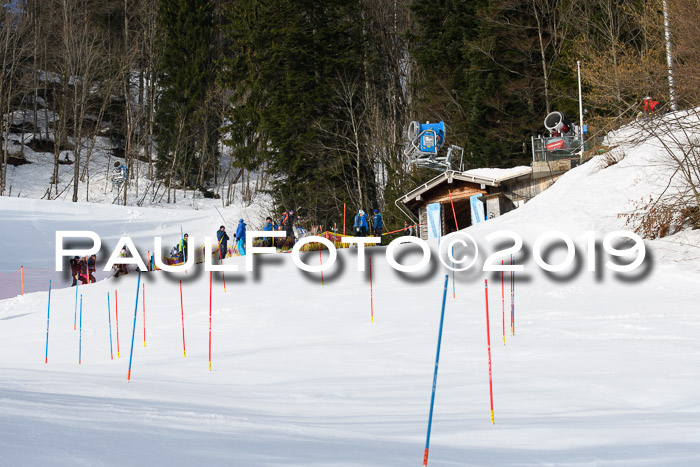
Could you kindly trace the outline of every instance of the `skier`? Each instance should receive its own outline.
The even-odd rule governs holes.
[[[179,261],[183,263],[187,261],[188,250],[187,245],[188,247],[188,234],[186,233],[185,232],[184,236],[178,244],[178,249]]]
[[[375,236],[379,237],[379,245],[382,245],[383,222],[382,216],[378,209],[374,209],[373,226]]]
[[[74,258],[69,261],[70,262],[72,278],[72,286],[76,286],[77,284],[78,276],[80,272],[80,260],[79,256],[75,256]]]
[[[246,225],[243,219],[240,219],[236,233],[237,244],[238,250],[241,256],[245,256],[246,254],[245,246],[246,238]]]
[[[227,244],[229,237],[225,231],[225,226],[221,224],[219,231],[217,231],[217,237],[219,248],[219,255],[221,260],[227,256]]]
[[[271,217],[267,217],[265,223],[263,230],[264,231],[273,231],[274,227]],[[263,245],[266,246],[271,247],[273,242],[273,237],[267,238],[269,237],[264,237],[263,240]]]

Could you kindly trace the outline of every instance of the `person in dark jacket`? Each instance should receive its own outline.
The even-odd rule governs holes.
[[[382,216],[378,209],[374,209],[373,226],[375,236],[379,237],[379,245],[382,245],[383,221]]]
[[[239,253],[242,257],[246,255],[245,245],[246,239],[246,225],[242,219],[240,219],[236,233],[237,245]]]
[[[88,259],[86,256],[85,258],[81,258],[79,261],[80,272],[79,273],[79,280],[81,281],[81,285],[88,284],[89,282],[89,278]]]
[[[288,239],[290,239],[290,249],[294,246],[295,242],[294,225],[295,219],[294,215],[294,211],[290,210],[284,217],[284,224],[286,236],[282,241],[280,245],[280,249],[285,245]]]
[[[412,230],[413,229],[411,225],[410,226],[406,220],[404,223],[404,236],[411,236],[413,235]]]
[[[94,254],[88,258],[87,259],[87,265],[89,282],[91,283],[95,283],[96,281],[94,274],[96,270],[96,255]]]
[[[227,244],[229,237],[225,231],[225,227],[223,224],[217,232],[217,239],[219,247],[219,255],[221,260],[227,256]]]
[[[72,276],[72,286],[76,286],[77,284],[78,276],[80,273],[80,260],[79,256],[75,256],[74,258],[70,259],[71,272]]]

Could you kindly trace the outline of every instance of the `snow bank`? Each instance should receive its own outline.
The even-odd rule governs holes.
[[[220,273],[214,274],[211,322],[209,312],[209,275],[195,269],[179,275],[142,274],[139,299],[135,274],[79,288],[83,298],[82,361],[79,365],[75,289],[52,290],[48,364],[45,363],[48,292],[39,292],[0,301],[0,450],[7,465],[106,465],[393,466],[418,465],[423,457],[444,278],[441,266],[409,276],[394,272],[384,258],[385,248],[371,248],[373,323],[370,319],[369,273],[356,272],[357,251],[341,251],[335,273],[326,273],[323,287],[319,275],[303,273],[291,264],[289,255],[258,257],[255,272],[226,273],[226,291]],[[546,274],[533,266],[529,247],[515,258],[526,267],[515,279],[515,335],[510,337],[508,275],[501,299],[501,274],[457,273],[453,299],[450,278],[431,438],[430,465],[698,465],[700,461],[700,352],[698,302],[697,231],[647,243],[650,254],[649,266],[636,277],[623,277],[603,267],[594,273],[581,266],[563,275]],[[527,246],[546,229],[558,229],[579,240],[588,229],[604,234],[625,226],[618,214],[632,208],[634,199],[658,192],[665,175],[648,163],[659,155],[649,146],[620,146],[627,157],[607,169],[598,158],[565,174],[554,186],[518,210],[467,229],[479,241],[496,230],[512,230],[523,236]],[[215,212],[173,211],[0,198],[4,232],[10,232],[0,256],[40,264],[45,253],[42,245],[57,229],[85,223],[104,235],[176,235],[181,221],[190,232],[210,232],[217,224]],[[488,278],[496,424],[490,425],[483,279]],[[120,359],[116,357],[115,289],[119,300]],[[110,359],[107,293],[112,299],[111,319],[114,359]],[[132,381],[126,382],[132,334],[134,338]],[[243,257],[226,260],[244,270]],[[305,258],[310,265],[320,260],[314,252]],[[210,323],[212,371],[208,371]],[[409,252],[403,259],[409,264],[417,258]],[[180,280],[185,306],[180,309]],[[183,315],[186,359],[183,354]]]

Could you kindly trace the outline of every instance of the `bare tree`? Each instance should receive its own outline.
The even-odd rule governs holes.
[[[13,103],[24,91],[25,84],[21,84],[25,79],[22,65],[29,52],[28,37],[30,26],[26,16],[15,7],[8,5],[3,5],[0,10],[0,108],[5,117],[2,122],[2,162],[0,166],[0,195],[4,194],[7,181],[6,177],[9,154],[9,136],[13,122]]]
[[[660,9],[654,9],[649,3],[626,0],[593,0],[589,2],[576,2],[579,39],[577,49],[583,62],[582,71],[582,79],[588,87],[587,100],[595,108],[605,109],[619,115],[629,111],[646,95],[662,96],[666,87],[666,73],[663,38],[663,21]]]
[[[627,142],[638,146],[642,144],[648,148],[658,149],[656,160],[650,163],[658,166],[657,172],[662,178],[650,181],[664,185],[658,194],[647,199],[639,200],[636,211],[623,215],[639,234],[649,238],[663,237],[672,234],[689,225],[700,227],[700,110],[695,108],[661,115],[644,117],[636,123],[638,130]]]
[[[91,108],[93,89],[98,83],[102,66],[102,58],[105,54],[102,46],[101,35],[83,1],[79,0],[60,0],[60,43],[57,53],[56,64],[60,74],[62,96],[61,117],[56,131],[54,155],[57,162],[63,138],[68,122],[72,123],[71,128],[74,152],[73,182],[73,201],[77,202],[78,196],[85,117]]]
[[[669,0],[669,10],[672,22],[671,27],[674,44],[677,90],[680,102],[683,100],[697,104],[700,100],[700,49],[697,44],[700,37],[700,0]]]
[[[346,191],[350,199],[358,206],[366,206],[368,201],[365,186],[365,179],[362,166],[367,164],[366,150],[367,144],[367,114],[363,99],[362,85],[357,78],[353,79],[341,75],[337,80],[336,90],[335,113],[339,117],[333,122],[331,127],[325,126],[318,123],[315,125],[321,136],[319,143],[319,150],[334,155],[330,159],[334,164],[336,173],[344,173],[344,166],[349,162],[353,168],[353,178],[342,177],[346,184]]]

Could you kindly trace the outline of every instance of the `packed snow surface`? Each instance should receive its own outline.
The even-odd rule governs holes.
[[[421,466],[425,444],[446,271],[434,256],[425,271],[407,274],[392,270],[385,257],[386,247],[369,248],[365,272],[357,271],[357,250],[341,250],[337,263],[322,277],[296,269],[289,254],[256,256],[254,272],[245,272],[245,258],[226,259],[241,271],[213,274],[210,317],[210,275],[199,266],[184,273],[149,272],[111,279],[77,289],[52,289],[48,322],[48,290],[0,300],[0,465],[225,465],[248,466]],[[638,199],[663,189],[663,174],[656,162],[664,155],[654,145],[621,146],[627,157],[607,168],[598,158],[567,173],[553,187],[514,212],[467,229],[481,246],[478,263],[466,273],[449,274],[429,455],[430,466],[501,465],[700,465],[700,287],[700,234],[690,229],[668,238],[646,242],[646,260],[635,273],[617,273],[604,265],[610,257],[596,244],[596,271],[591,273],[585,233],[593,230],[599,242],[609,233],[626,227],[617,214],[630,211]],[[34,201],[0,198],[3,231],[2,260],[52,267],[53,233],[89,218],[92,229],[108,236],[127,234],[147,243],[149,236],[162,233],[176,240],[180,223],[192,232],[214,235],[218,221],[206,211],[180,211],[178,221],[169,222],[154,209],[50,202],[49,207]],[[510,273],[482,272],[485,257],[497,249],[485,236],[503,230],[516,232],[525,242],[513,261],[525,267],[514,275],[514,335],[510,336]],[[573,266],[559,273],[544,273],[533,261],[534,240],[552,229],[572,237],[577,247]],[[489,385],[484,279],[488,279],[489,315],[495,424],[490,424]],[[556,247],[546,259],[554,265],[564,257],[564,248]],[[408,265],[420,259],[414,246],[400,260]],[[319,263],[317,251],[303,257],[311,266]],[[211,322],[211,372],[208,366]],[[45,359],[48,324],[48,364]]]

